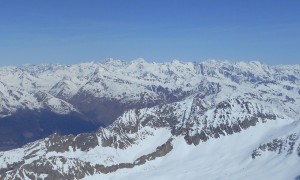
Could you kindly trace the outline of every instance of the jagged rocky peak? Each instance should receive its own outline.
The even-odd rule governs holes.
[[[105,60],[104,64],[108,65],[117,66],[122,66],[126,65],[126,62],[118,59],[109,58]]]

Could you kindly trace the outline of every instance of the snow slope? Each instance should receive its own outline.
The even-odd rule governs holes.
[[[273,152],[269,152],[258,158],[254,159],[251,158],[252,151],[262,142],[266,141],[266,137],[274,136],[272,134],[280,129],[276,123],[272,122],[271,123],[261,124],[256,127],[240,133],[211,140],[196,146],[188,146],[183,137],[179,137],[172,142],[175,149],[165,156],[156,160],[147,162],[145,165],[132,168],[133,169],[123,169],[111,174],[100,174],[83,178],[88,180],[97,179],[117,180],[142,179],[148,180],[157,179],[161,180],[168,179],[173,179],[177,180],[186,179],[192,180],[201,179],[247,179],[252,180],[257,179],[292,180],[300,175],[300,159],[295,152],[293,155],[279,154]]]

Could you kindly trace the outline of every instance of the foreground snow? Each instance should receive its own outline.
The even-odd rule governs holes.
[[[286,121],[282,120],[281,122],[272,122],[260,124],[255,127],[243,132],[229,136],[225,136],[217,139],[212,139],[197,146],[191,145],[187,145],[183,137],[178,137],[172,142],[174,149],[164,157],[148,162],[144,165],[135,167],[132,169],[122,169],[110,174],[98,174],[93,176],[89,176],[83,179],[90,180],[96,179],[123,180],[139,179],[148,180],[163,180],[170,179],[174,180],[211,179],[247,179],[251,180],[258,179],[286,180],[295,179],[300,173],[300,159],[295,153],[290,155],[282,154],[278,154],[274,152],[266,152],[263,156],[252,159],[251,155],[254,149],[258,147],[260,143],[267,142],[274,137],[279,136],[287,131],[291,132],[299,130],[299,126],[289,125]]]

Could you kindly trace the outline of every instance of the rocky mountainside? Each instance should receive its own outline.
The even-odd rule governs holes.
[[[100,121],[115,117],[110,115],[116,113],[115,121],[107,127],[100,128],[94,132],[63,136],[57,133],[26,145],[21,148],[0,152],[0,179],[102,179],[180,179],[184,178],[191,179],[297,179],[300,174],[300,65],[269,67],[259,62],[242,62],[234,63],[214,61],[208,61],[201,63],[185,63],[178,61],[166,63],[149,63],[140,59],[129,63],[116,60],[110,60],[104,63],[91,63],[68,66],[51,65],[39,66],[5,67],[1,70],[2,94],[9,93],[9,89],[15,89],[11,92],[21,99],[16,100],[14,96],[1,96],[3,104],[2,109],[9,109],[1,114],[10,117],[18,108],[33,110],[47,110],[53,113],[67,116],[72,113],[79,114],[87,121],[91,120]],[[22,74],[23,79],[14,77],[18,73]]]

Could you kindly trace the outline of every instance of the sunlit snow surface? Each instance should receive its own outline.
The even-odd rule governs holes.
[[[140,180],[161,180],[172,179],[176,180],[221,179],[247,179],[251,180],[262,179],[283,180],[294,179],[300,174],[300,158],[295,154],[290,155],[282,154],[278,154],[274,152],[265,152],[262,156],[252,159],[251,154],[253,150],[262,142],[267,142],[271,139],[285,133],[299,131],[299,126],[291,125],[282,120],[258,125],[240,133],[215,139],[211,139],[207,142],[201,143],[197,146],[191,145],[187,145],[183,137],[178,137],[172,142],[174,149],[164,157],[150,161],[143,165],[135,167],[132,169],[122,169],[110,174],[100,174],[83,178],[87,180],[99,179],[122,180],[130,180],[135,179]]]
[[[85,162],[89,162],[94,165],[97,164],[103,164],[107,166],[120,163],[131,163],[144,154],[148,154],[155,151],[156,147],[166,142],[171,135],[169,131],[165,129],[159,129],[154,131],[148,128],[147,132],[154,132],[149,136],[144,139],[140,139],[135,145],[131,146],[126,149],[116,149],[112,147],[103,147],[99,146],[89,151],[85,152],[78,150],[74,151],[70,151],[62,153],[51,152],[46,155],[48,157],[57,156],[61,156],[69,158],[77,158]]]

